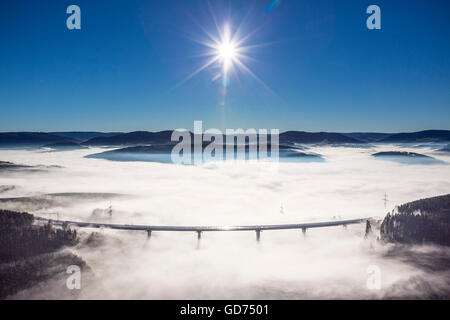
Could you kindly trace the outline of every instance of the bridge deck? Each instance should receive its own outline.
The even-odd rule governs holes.
[[[317,228],[339,226],[362,223],[370,219],[369,218],[335,221],[322,222],[312,223],[292,224],[266,225],[233,226],[161,226],[139,225],[108,224],[100,223],[80,222],[70,221],[54,220],[36,217],[36,220],[45,222],[52,221],[53,224],[58,225],[66,224],[72,226],[94,228],[102,228],[139,231],[154,231],[189,232],[208,232],[231,231],[254,231],[259,232],[267,230],[280,230],[299,229],[304,230],[312,228]]]

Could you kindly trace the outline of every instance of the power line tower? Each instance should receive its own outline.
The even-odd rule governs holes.
[[[112,215],[113,211],[111,201],[110,204],[106,211],[109,216],[112,217]]]
[[[388,200],[389,202],[387,194],[385,192],[383,199],[382,199],[384,202],[384,206],[386,209],[387,205]]]

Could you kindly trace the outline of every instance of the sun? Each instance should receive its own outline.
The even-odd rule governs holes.
[[[236,48],[232,43],[224,43],[219,46],[219,48],[218,53],[223,60],[231,60],[235,58]]]
[[[230,68],[233,67],[233,64],[238,62],[238,54],[239,48],[237,43],[234,39],[231,34],[229,25],[225,25],[219,37],[215,39],[212,45],[215,51],[214,54],[217,61],[222,64],[223,72],[223,76],[226,77],[228,73]]]
[[[217,56],[220,60],[223,66],[223,71],[225,75],[228,73],[229,68],[230,68],[237,57],[237,49],[236,45],[231,42],[227,41],[224,42],[218,45],[217,52]]]
[[[179,83],[181,85],[207,68],[217,66],[220,68],[220,72],[215,74],[211,80],[215,81],[222,78],[222,84],[225,88],[229,86],[230,78],[233,74],[237,76],[237,72],[249,75],[271,92],[270,88],[247,66],[246,62],[251,60],[256,62],[257,60],[248,56],[248,52],[252,49],[264,46],[266,44],[254,44],[250,45],[247,43],[251,37],[256,31],[245,33],[241,29],[241,24],[237,29],[232,27],[228,22],[219,27],[216,21],[216,32],[210,31],[198,24],[208,38],[202,39],[191,38],[191,39],[207,48],[199,57],[207,57],[206,62]]]

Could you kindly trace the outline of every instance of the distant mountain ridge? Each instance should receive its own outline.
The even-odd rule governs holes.
[[[450,130],[429,130],[413,133],[403,133],[399,134],[360,132],[348,133],[319,132],[289,131],[281,133],[279,138],[281,143],[296,143],[315,144],[319,143],[328,144],[362,144],[372,142],[403,142],[450,141]],[[129,133],[121,134],[110,137],[97,137],[89,140],[84,143],[86,145],[128,145],[151,144],[156,144],[171,143],[171,137],[172,131],[151,132],[143,131],[138,131]]]
[[[150,132],[142,131],[133,132],[109,137],[98,137],[88,140],[82,144],[92,146],[117,145],[130,145],[153,144],[164,144],[173,143],[171,140],[172,131]],[[280,143],[359,143],[364,143],[363,141],[352,138],[339,133],[326,133],[328,132],[313,133],[298,131],[289,131],[280,134]]]
[[[450,141],[450,130],[427,130],[411,133],[401,133],[393,134],[385,138],[380,140],[379,142],[387,142],[385,143],[398,142],[439,142]]]
[[[151,132],[145,131],[138,131],[134,132],[126,133],[108,137],[96,137],[88,140],[83,143],[83,145],[94,146],[105,146],[109,145],[113,146],[122,145],[152,144],[166,144],[171,142],[172,131]]]
[[[53,135],[62,137],[66,139],[72,139],[77,141],[78,142],[84,142],[90,139],[98,137],[109,137],[121,134],[123,134],[123,132],[106,132],[86,131],[87,132],[79,131],[72,131],[70,132],[51,132],[49,133]]]
[[[280,142],[285,143],[323,143],[327,144],[346,143],[352,143],[356,144],[365,143],[365,142],[345,135],[340,133],[336,133],[320,132],[315,133],[300,131],[288,131],[280,134]]]
[[[126,146],[156,144],[170,144],[177,143],[171,141],[172,130],[168,130],[158,132],[138,131],[126,133],[116,132],[97,132],[93,131],[89,132],[54,132],[50,133],[38,132],[10,132],[0,133],[0,146],[38,147],[53,144],[63,144],[76,143],[88,146]],[[364,144],[377,142],[380,143],[406,143],[429,142],[446,142],[450,141],[450,130],[427,130],[423,131],[410,133],[396,133],[392,134],[386,133],[359,132],[347,133],[321,132],[289,131],[281,133],[279,137],[280,143],[289,144]]]
[[[376,142],[381,140],[393,134],[389,133],[385,133],[365,132],[353,132],[351,133],[343,133],[343,135],[362,141],[367,142]]]
[[[66,138],[59,136],[41,132],[8,132],[6,133],[0,133],[0,146],[39,146],[45,144],[65,142],[70,142],[74,140]]]

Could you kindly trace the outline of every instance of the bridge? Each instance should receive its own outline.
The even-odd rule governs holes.
[[[313,223],[293,224],[263,225],[235,226],[158,226],[136,225],[111,224],[55,220],[38,217],[35,217],[35,220],[60,226],[72,226],[88,228],[100,228],[121,230],[142,231],[147,232],[147,237],[151,238],[152,232],[156,231],[161,232],[196,232],[198,240],[200,240],[203,232],[215,232],[238,231],[252,231],[256,233],[256,239],[259,243],[261,236],[261,232],[275,230],[301,230],[305,236],[307,229],[342,226],[345,227],[352,224],[358,224],[366,222],[366,230],[370,229],[370,218],[322,222]]]

